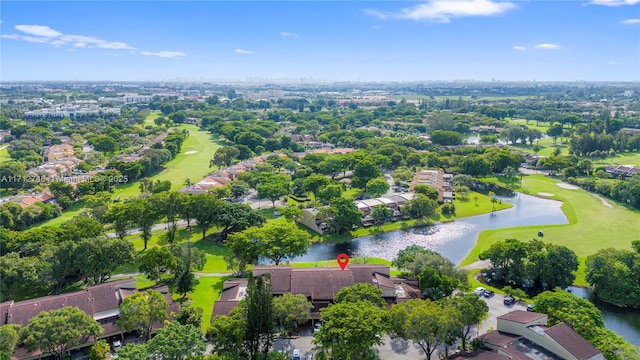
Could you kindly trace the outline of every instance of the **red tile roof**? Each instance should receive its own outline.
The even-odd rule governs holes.
[[[564,323],[560,323],[547,329],[546,328],[545,333],[555,340],[559,344],[578,359],[581,360],[587,360],[602,353],[573,330],[573,329]]]

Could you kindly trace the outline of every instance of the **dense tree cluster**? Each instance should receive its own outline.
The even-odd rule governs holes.
[[[577,255],[567,247],[543,242],[536,239],[526,242],[515,239],[507,239],[493,244],[479,256],[481,260],[490,260],[496,275],[492,276],[494,280],[506,285],[521,287],[534,294],[557,287],[563,288],[572,284],[575,279],[574,273],[578,267]]]
[[[622,307],[627,307],[640,308],[640,271],[640,239],[633,242],[634,251],[624,250],[619,250],[610,248],[601,250],[587,258],[586,280],[594,287],[594,291],[600,300]]]

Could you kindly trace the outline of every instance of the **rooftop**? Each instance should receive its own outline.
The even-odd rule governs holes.
[[[530,312],[522,310],[515,310],[500,316],[496,319],[500,320],[504,320],[527,324],[534,321],[547,317],[548,315],[534,312]]]

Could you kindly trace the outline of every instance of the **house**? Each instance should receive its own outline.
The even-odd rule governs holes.
[[[537,354],[537,358],[542,354],[544,359],[587,360],[605,360],[602,353],[578,334],[570,327],[563,322],[550,327],[546,325],[549,317],[545,314],[516,310],[497,317],[497,330],[491,331],[479,337],[488,349],[516,358],[520,358],[524,355],[523,359],[531,358],[526,354]]]
[[[49,311],[68,306],[75,306],[94,318],[103,329],[103,333],[97,338],[90,337],[81,347],[86,347],[99,339],[117,336],[123,337],[125,332],[115,324],[120,315],[119,306],[125,298],[137,292],[136,282],[135,278],[127,278],[89,287],[87,289],[64,294],[47,296],[18,302],[11,301],[0,303],[0,326],[8,324],[14,324],[26,326],[31,318],[36,316],[42,311]],[[173,301],[167,287],[163,286],[154,289],[160,292],[169,304],[168,314],[180,312],[180,304]],[[13,355],[13,359],[33,359],[40,358],[43,354],[38,350],[29,353],[25,348],[18,348]],[[155,329],[161,328],[164,324],[156,324]]]
[[[630,128],[623,128],[619,131],[622,133],[628,136],[631,136],[640,135],[640,129]]]
[[[438,192],[438,200],[442,202],[452,202],[455,197],[454,189],[450,181],[452,178],[451,174],[446,174],[443,172],[435,170],[421,170],[416,173],[413,178],[408,191],[414,191],[414,187],[417,185],[427,185],[437,190]]]
[[[605,165],[604,167],[606,172],[611,174],[615,178],[627,177],[631,177],[637,174],[640,174],[640,167],[633,165]]]
[[[345,270],[330,267],[324,268],[296,268],[284,266],[254,266],[252,272],[256,276],[269,273],[273,296],[280,296],[286,293],[299,294],[304,294],[314,307],[310,313],[313,320],[320,320],[320,310],[332,303],[335,296],[341,289],[359,283],[369,283],[381,289],[383,297],[389,305],[415,298],[422,298],[422,293],[414,280],[391,277],[389,265],[349,265]],[[218,300],[214,304],[212,319],[216,316],[227,315],[246,295],[247,279],[231,279],[224,282],[222,291]]]

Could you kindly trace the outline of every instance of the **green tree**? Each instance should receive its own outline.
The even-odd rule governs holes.
[[[223,206],[223,201],[216,198],[208,194],[196,194],[198,195],[193,195],[192,202],[194,209],[193,216],[201,230],[202,234],[202,239],[205,239],[207,230],[216,222],[218,213]]]
[[[345,303],[368,302],[377,307],[384,309],[388,304],[383,298],[381,289],[369,283],[358,283],[351,286],[342,288],[334,297],[335,303]]]
[[[133,221],[133,219],[130,215],[129,207],[127,203],[117,203],[110,206],[106,211],[104,215],[104,221],[108,222],[113,223],[115,232],[120,239],[124,239],[127,234],[127,231],[130,225]]]
[[[216,316],[212,321],[207,331],[207,335],[211,338],[211,343],[215,353],[226,358],[235,360],[246,359],[244,348],[244,344],[245,330],[247,325],[246,316],[246,301],[242,300],[234,309],[232,309],[229,316],[225,315]]]
[[[600,311],[592,303],[585,299],[576,296],[568,292],[557,289],[560,291],[546,291],[541,293],[534,298],[536,312],[544,313],[548,315],[548,325],[552,326],[561,322],[565,323],[588,341],[593,341],[597,336],[597,328],[604,328],[604,322]]]
[[[275,317],[288,334],[292,334],[297,325],[305,322],[311,319],[310,312],[314,307],[307,299],[307,297],[303,294],[298,294],[286,293],[281,296],[275,297],[273,299],[273,312]]]
[[[149,360],[147,346],[146,344],[128,344],[123,347],[117,350],[116,353],[118,355],[118,359],[127,360]]]
[[[0,326],[0,359],[5,360],[11,360],[18,344],[20,339],[20,328],[18,325],[9,324]]]
[[[272,203],[272,207],[275,208],[275,201],[279,200],[282,197],[289,194],[291,192],[290,185],[290,181],[285,177],[274,177],[267,182],[257,185],[256,188],[258,198],[263,199],[269,199]]]
[[[458,310],[449,305],[436,303],[429,300],[412,299],[408,301],[394,305],[390,311],[390,332],[392,337],[399,337],[412,342],[422,348],[426,355],[428,360],[430,360],[434,351],[441,345],[451,341],[451,333],[453,333],[462,326],[461,315]]]
[[[161,210],[154,205],[148,198],[141,198],[143,197],[130,200],[127,204],[129,208],[127,212],[131,219],[133,219],[136,224],[141,230],[144,247],[146,251],[148,242],[152,235],[151,230],[152,226],[163,217]]]
[[[432,216],[435,212],[438,206],[437,202],[428,198],[428,197],[422,194],[414,194],[413,198],[404,204],[401,209],[402,212],[415,219],[420,219]]]
[[[76,307],[69,307],[48,311],[43,311],[30,319],[28,324],[21,331],[22,342],[29,352],[39,349],[46,354],[51,354],[57,359],[61,360],[66,358],[69,353],[69,350],[85,342],[89,337],[101,334],[103,330],[101,326],[90,316]]]
[[[369,302],[344,302],[321,309],[321,315],[323,323],[318,332],[314,333],[313,343],[320,345],[325,349],[330,349],[334,358],[341,359],[362,358],[365,352],[373,346],[382,344],[381,337],[386,331],[387,325],[385,311],[376,307]]]
[[[353,169],[352,182],[352,186],[361,189],[365,189],[367,184],[370,180],[378,177],[382,174],[377,165],[370,159],[359,159],[355,164]]]
[[[181,360],[187,358],[191,358],[195,356],[202,355],[206,349],[203,335],[200,328],[189,324],[183,325],[176,322],[171,322],[166,326],[159,330],[155,336],[147,343],[148,356],[151,358],[167,360]]]
[[[388,191],[390,187],[388,183],[384,177],[378,177],[380,178],[375,178],[368,181],[365,188],[368,193],[373,197],[378,197],[384,195]]]
[[[27,291],[34,288],[38,282],[37,261],[37,257],[21,257],[17,252],[12,252],[0,257],[0,301],[4,301],[14,299],[15,295],[21,292]]]
[[[594,288],[595,293],[600,300],[619,306],[640,307],[640,273],[636,270],[640,268],[640,252],[609,248],[600,250],[596,253],[588,257],[586,261],[586,279]]]
[[[419,286],[423,293],[427,298],[435,301],[440,300],[451,295],[459,284],[456,279],[441,273],[433,268],[426,267],[418,274]]]
[[[376,224],[379,226],[385,222],[386,220],[392,216],[392,213],[390,209],[385,205],[378,205],[373,208],[371,215],[373,218]]]
[[[337,198],[331,203],[329,207],[323,208],[320,211],[320,216],[326,218],[329,225],[337,234],[340,234],[351,231],[353,228],[361,225],[362,215],[352,200],[343,198]]]
[[[289,221],[296,221],[301,217],[302,213],[302,209],[299,208],[295,206],[285,206],[281,207],[276,208],[281,214],[284,217]]]
[[[457,330],[457,338],[462,339],[462,346],[463,350],[467,351],[467,345],[471,340],[472,329],[476,326],[483,320],[487,318],[489,309],[487,303],[475,294],[467,294],[461,293],[446,299],[446,302],[459,312],[460,316],[460,326]]]
[[[274,341],[275,337],[274,315],[273,308],[271,283],[268,274],[261,275],[255,278],[250,274],[247,287],[247,295],[246,325],[244,334],[244,342],[250,359],[265,359]]]
[[[303,189],[308,192],[314,193],[314,199],[318,200],[319,193],[322,188],[330,184],[332,180],[323,175],[317,174],[313,174],[305,178],[303,182]]]
[[[139,331],[145,340],[149,340],[153,326],[158,326],[169,317],[167,313],[169,306],[162,293],[150,289],[144,292],[139,292],[125,298],[120,306],[121,315],[116,324],[126,331]]]
[[[318,199],[324,203],[329,203],[334,200],[341,197],[344,189],[342,185],[338,184],[331,184],[323,187],[318,193]]]
[[[163,270],[177,268],[178,261],[175,255],[166,247],[154,247],[147,250],[139,257],[139,270],[158,283],[162,281],[161,277]]]
[[[179,324],[184,325],[191,325],[200,328],[201,324],[203,313],[202,307],[189,304],[181,307],[180,312],[176,314],[174,320],[178,322]]]
[[[170,192],[165,192],[153,195],[151,201],[157,208],[161,210],[162,215],[166,217],[167,225],[167,237],[169,243],[174,243],[177,230],[177,222],[181,211],[182,203],[181,198],[183,195],[176,191],[172,191]]]
[[[99,340],[93,344],[90,349],[89,356],[89,360],[108,360],[108,356],[110,352],[110,345],[104,340]]]
[[[117,238],[113,239],[102,236],[91,239],[84,239],[79,242],[76,251],[76,263],[85,282],[91,279],[94,284],[99,284],[104,282],[109,279],[111,274],[120,266],[129,263],[133,260],[135,255],[133,245],[130,241]]]
[[[416,184],[414,187],[414,193],[417,193],[422,194],[428,197],[429,199],[434,200],[438,200],[439,195],[438,190],[425,184]]]

